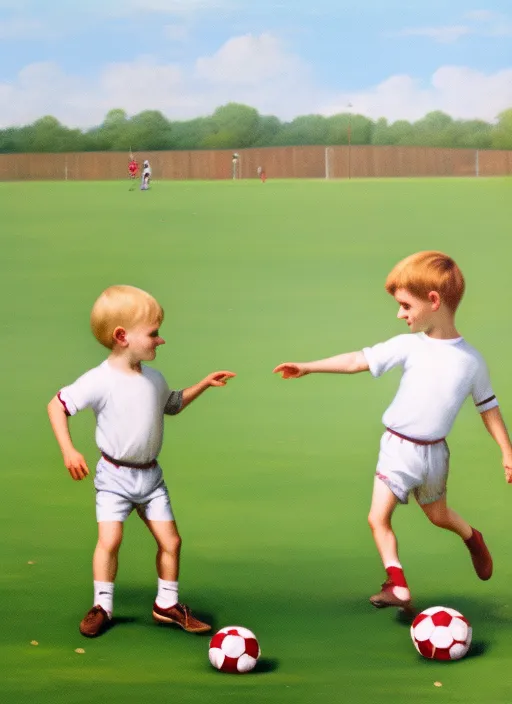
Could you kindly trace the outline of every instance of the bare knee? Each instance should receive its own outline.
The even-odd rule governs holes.
[[[427,516],[431,523],[436,526],[441,528],[446,527],[449,523],[449,518],[447,510],[439,510],[427,513]]]
[[[173,555],[179,553],[181,549],[182,541],[181,536],[175,535],[176,536],[169,537],[164,541],[157,541],[158,543],[159,550]]]
[[[116,534],[100,535],[98,539],[98,548],[110,554],[117,554],[119,550],[122,540],[122,533]]]
[[[389,528],[391,524],[389,518],[381,515],[377,513],[370,511],[368,518],[368,523],[370,528],[373,532],[377,531],[381,529]]]
[[[371,530],[374,531],[375,527],[375,517],[371,512],[368,516],[368,524]]]
[[[173,543],[174,543],[173,548],[174,552],[175,552],[179,553],[181,549],[182,543],[182,539],[180,535],[179,535],[174,538]]]

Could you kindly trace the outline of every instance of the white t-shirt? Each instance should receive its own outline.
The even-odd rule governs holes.
[[[385,426],[409,437],[424,440],[437,440],[447,436],[466,397],[471,394],[478,411],[483,412],[499,405],[492,389],[486,363],[480,354],[461,337],[447,340],[433,339],[423,333],[399,335],[385,342],[363,349],[371,373],[375,378],[397,365],[404,369],[397,394],[382,419]]]
[[[106,359],[103,363],[87,372],[70,385],[63,388],[59,393],[59,398],[71,416],[88,407],[92,408],[96,417],[96,442],[99,449],[115,459],[136,463],[147,463],[157,458],[161,448],[163,439],[164,409],[172,393],[164,377],[158,370],[142,365],[142,374],[128,374],[116,369]]]

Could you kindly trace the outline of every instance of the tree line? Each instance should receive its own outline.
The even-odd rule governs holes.
[[[219,149],[239,149],[253,147],[315,145],[344,145],[350,143],[357,145],[389,145],[489,149],[512,149],[512,108],[502,112],[494,123],[478,120],[457,120],[440,111],[431,112],[415,122],[400,120],[391,123],[385,118],[373,120],[359,114],[342,113],[328,117],[312,114],[297,117],[289,122],[284,122],[274,116],[261,115],[252,107],[236,103],[229,103],[216,109],[212,115],[184,121],[170,121],[160,111],[148,110],[130,117],[121,109],[111,109],[100,125],[87,130],[71,129],[61,124],[55,117],[45,116],[28,125],[0,130],[0,153],[107,151],[129,151]]]

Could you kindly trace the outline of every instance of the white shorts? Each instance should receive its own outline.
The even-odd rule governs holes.
[[[419,504],[427,504],[438,500],[445,494],[449,468],[449,461],[450,453],[445,440],[429,445],[422,445],[406,440],[386,431],[381,439],[376,474],[390,489],[400,502],[404,504],[408,503],[408,496],[412,491]]]
[[[158,521],[173,521],[174,517],[167,488],[163,478],[162,470],[159,465],[151,469],[135,469],[121,466],[117,467],[101,457],[97,465],[94,482],[96,493],[96,514],[98,522],[107,521],[117,521],[124,522],[131,512],[136,509],[141,518]]]

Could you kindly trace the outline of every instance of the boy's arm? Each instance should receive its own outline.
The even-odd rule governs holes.
[[[52,428],[62,453],[65,465],[74,480],[82,480],[90,473],[86,462],[83,456],[74,448],[70,434],[68,424],[68,417],[64,408],[57,395],[48,403],[48,414]]]
[[[210,374],[198,383],[190,387],[183,389],[182,394],[182,403],[179,412],[183,411],[186,406],[188,405],[199,396],[207,389],[211,386],[225,386],[228,380],[236,376],[235,373],[228,371],[219,371]]]
[[[482,419],[487,430],[499,446],[502,452],[503,458],[503,463],[506,479],[508,483],[512,483],[512,447],[509,435],[505,424],[498,406],[495,407],[481,413]]]
[[[355,351],[320,360],[303,363],[284,363],[277,366],[272,373],[280,373],[284,379],[293,378],[298,378],[311,373],[336,373],[351,374],[369,370],[369,366],[363,351]]]

